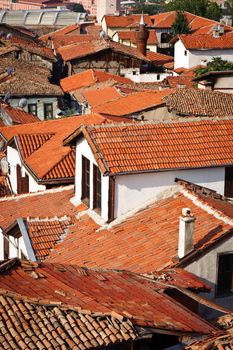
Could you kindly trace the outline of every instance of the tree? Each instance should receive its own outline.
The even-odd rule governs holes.
[[[166,5],[167,11],[186,11],[196,15],[212,19],[219,20],[220,20],[221,14],[221,10],[220,6],[215,3],[214,4],[209,0],[172,0]]]
[[[231,16],[233,19],[233,0],[227,0],[225,3],[226,10],[225,8],[224,13],[225,14]]]
[[[179,11],[178,11],[174,22],[171,28],[171,35],[174,36],[178,35],[179,34],[187,34],[190,32],[190,28],[186,17],[185,16],[183,12]]]
[[[218,71],[233,70],[233,63],[221,59],[221,57],[213,57],[211,61],[207,63],[207,66],[203,68],[199,68],[195,70],[196,77],[197,76],[199,76],[208,72],[214,71]]]
[[[73,11],[75,12],[82,13],[86,12],[86,11],[81,3],[75,3],[73,7]]]

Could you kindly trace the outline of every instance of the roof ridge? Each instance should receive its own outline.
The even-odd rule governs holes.
[[[220,210],[216,209],[209,204],[207,204],[203,198],[200,198],[195,194],[189,190],[188,190],[183,187],[180,192],[187,198],[191,200],[194,204],[208,213],[212,215],[219,220],[223,221],[226,224],[233,226],[233,218],[231,218],[228,216],[222,213]]]
[[[67,185],[69,186],[54,187],[54,188],[42,191],[28,193],[22,194],[18,194],[20,195],[15,194],[11,196],[2,197],[0,198],[0,202],[15,200],[19,200],[19,199],[42,195],[47,194],[54,193],[58,193],[60,192],[69,190],[74,189],[74,185]]]
[[[48,222],[59,221],[63,222],[61,221],[71,220],[71,216],[67,216],[66,214],[62,216],[46,217],[29,217],[25,218],[26,221],[31,223],[32,222]]]

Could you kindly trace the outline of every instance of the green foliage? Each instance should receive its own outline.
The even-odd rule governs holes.
[[[224,14],[227,15],[228,15],[232,16],[233,19],[233,1],[233,0],[227,0],[225,3],[225,7],[226,9],[224,10]]]
[[[221,57],[215,57],[209,62],[208,62],[206,67],[204,68],[199,68],[195,70],[196,77],[197,76],[199,76],[208,72],[215,71],[233,70],[233,63],[221,59]]]
[[[86,12],[86,11],[81,3],[75,3],[73,9],[74,13],[75,12],[83,13]]]
[[[187,20],[183,12],[179,11],[178,11],[174,22],[171,28],[171,35],[174,36],[178,35],[179,34],[187,34],[190,32],[190,28]]]
[[[169,11],[186,11],[196,15],[212,19],[217,20],[219,21],[221,16],[221,10],[220,6],[215,3],[213,3],[209,0],[173,0],[166,5],[166,10]]]

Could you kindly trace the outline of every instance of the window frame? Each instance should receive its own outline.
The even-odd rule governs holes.
[[[44,103],[44,120],[48,120],[53,119],[53,103],[49,102],[51,103]],[[48,108],[52,109],[48,111],[47,108]],[[48,114],[51,113],[51,116]]]
[[[219,253],[217,257],[217,270],[216,283],[215,294],[216,298],[226,297],[231,296],[233,296],[233,252],[227,252],[225,253]],[[228,271],[226,271],[226,266],[224,266],[224,262],[220,264],[221,259],[226,259],[227,256],[230,256],[230,261],[229,266],[231,267],[232,265],[232,269]],[[224,289],[224,286],[220,286],[221,280],[219,275],[223,270],[224,276],[228,275],[228,280],[226,283],[226,278],[225,276],[224,279],[224,285],[229,284],[229,288]],[[221,264],[222,266],[219,265]],[[221,272],[220,270],[221,267]]]
[[[36,116],[37,116],[37,103],[31,103],[29,104],[28,105],[28,113],[32,114]],[[35,111],[31,110],[30,111],[30,107],[33,107],[31,106],[35,107]]]
[[[81,195],[81,199],[89,208],[90,204],[90,160],[84,156],[82,154],[82,170],[81,187],[82,191]]]
[[[101,173],[98,167],[94,163],[93,166],[93,208],[96,212],[101,213],[102,201],[102,178]]]

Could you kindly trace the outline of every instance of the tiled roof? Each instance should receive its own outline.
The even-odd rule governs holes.
[[[105,103],[111,101],[118,99],[123,96],[120,92],[116,87],[106,87],[106,88],[95,90],[90,90],[83,93],[83,94],[85,98],[88,103],[92,108]]]
[[[15,261],[9,261],[9,266],[7,270],[7,262],[3,265],[0,282],[0,287],[2,292],[8,292],[13,296],[17,297],[19,295],[27,300],[29,298],[42,303],[50,304],[54,303],[63,306],[68,304],[70,308],[73,307],[81,313],[95,313],[116,316],[121,320],[125,317],[129,319],[133,325],[142,327],[149,326],[155,329],[158,328],[166,332],[170,330],[180,332],[207,334],[215,331],[216,329],[208,323],[173,299],[166,295],[163,291],[164,287],[157,282],[140,275],[125,271],[121,271],[103,270],[99,269],[93,270],[79,267],[74,265],[43,263],[36,264],[24,263],[10,267]]]
[[[146,91],[136,92],[129,95],[120,97],[112,101],[109,101],[98,106],[91,110],[104,115],[122,116],[133,115],[131,114],[142,112],[142,111],[151,109],[154,107],[164,104],[163,98],[168,95],[172,93],[172,90],[166,89],[162,91]]]
[[[90,69],[83,72],[70,76],[66,78],[62,79],[60,83],[62,88],[65,92],[68,92],[76,90],[84,87],[88,87],[97,83],[106,82],[104,81],[112,80],[119,83],[128,83],[132,82],[128,79],[114,74],[112,74],[98,70],[92,69]]]
[[[133,124],[100,126],[86,127],[82,128],[82,132],[88,143],[103,174],[109,174],[134,173],[172,169],[181,169],[224,166],[233,164],[233,119],[227,120],[211,120],[178,122]]]
[[[62,95],[62,91],[60,87],[56,85],[50,83],[49,80],[51,73],[49,69],[45,67],[40,66],[36,63],[22,61],[17,59],[5,58],[0,58],[0,73],[5,72],[9,66],[14,68],[13,75],[8,77],[7,81],[0,82],[0,95],[4,95],[10,91],[12,96],[28,96],[32,95],[39,96],[44,95],[57,96]]]
[[[193,343],[188,346],[185,347],[185,350],[200,350],[198,349],[205,350],[209,350],[207,349],[216,350],[232,350],[233,348],[233,332],[231,331],[232,332],[228,332],[216,335],[209,336],[201,340],[193,342]]]
[[[184,34],[178,36],[178,37],[182,42],[186,49],[191,50],[215,49],[233,49],[233,32],[229,32],[231,33],[226,33],[217,38],[213,37],[213,35],[209,34],[198,34],[200,35]]]
[[[202,17],[192,14],[188,12],[184,12],[184,14],[189,24],[190,29],[192,34],[208,34],[212,32],[213,31],[213,27],[219,24],[221,24],[220,23],[213,20]],[[169,12],[161,13],[151,16],[155,28],[171,28],[171,27],[175,20],[177,12],[175,11],[171,11]],[[232,31],[233,29],[232,27],[224,26],[225,31]]]
[[[87,213],[81,217],[76,225],[70,229],[63,242],[58,244],[50,255],[48,261],[55,262],[77,264],[81,266],[94,267],[125,269],[139,273],[147,273],[157,270],[162,270],[169,266],[179,266],[186,258],[178,260],[178,244],[179,218],[183,208],[190,208],[192,213],[196,218],[194,232],[194,250],[188,257],[195,257],[195,254],[204,254],[206,249],[217,243],[220,239],[231,236],[233,231],[233,205],[228,203],[230,216],[228,216],[218,208],[208,203],[203,196],[189,190],[182,186],[178,187],[169,197],[157,201],[127,218],[117,221],[108,227],[102,227],[98,225],[89,217]]]
[[[220,92],[201,89],[189,88],[191,89],[178,89],[169,95],[164,98],[168,109],[175,112],[179,115],[203,116],[216,117],[226,117],[233,116],[233,94],[229,94]]]
[[[124,28],[129,26],[133,24],[139,24],[142,15],[140,14],[130,14],[132,15],[123,16],[105,15],[104,18],[106,22],[107,27],[114,28]],[[144,22],[144,23],[150,26],[153,24],[149,15],[145,14],[144,16],[143,14]]]
[[[13,223],[15,222],[17,218],[38,217],[52,217],[56,216],[61,217],[65,215],[71,216],[78,212],[70,202],[70,200],[74,194],[73,186],[66,186],[66,187],[34,193],[21,195],[12,196],[0,199],[0,227],[5,230]]]
[[[9,142],[13,137],[16,142],[24,164],[32,171],[36,178],[46,182],[50,180],[66,181],[73,182],[75,171],[75,160],[74,151],[68,147],[62,146],[62,140],[68,136],[73,131],[82,125],[99,124],[105,123],[106,119],[96,114],[90,115],[78,116],[54,120],[45,121],[31,124],[26,124],[19,126],[1,128],[0,132]]]
[[[1,175],[1,169],[0,172],[0,197],[4,197],[10,195],[11,193],[11,191],[9,181],[7,177],[3,175]]]
[[[75,24],[73,25],[69,25],[61,28],[57,30],[41,36],[39,39],[43,41],[47,41],[50,38],[54,38],[56,36],[62,35],[66,35],[70,34],[73,35],[72,32],[77,31],[79,29],[79,25]]]
[[[10,105],[3,103],[0,102],[0,114],[3,109],[11,119],[13,124],[21,124],[37,122],[40,120],[35,116],[23,110],[23,109],[11,107]]]
[[[136,42],[135,31],[131,30],[127,30],[129,31],[119,31],[117,32],[119,37],[119,39],[124,40],[128,40],[135,44],[136,44]],[[147,44],[151,45],[155,45],[158,44],[158,41],[155,30],[149,30],[149,38],[148,36]]]
[[[170,88],[177,88],[182,87],[189,88],[193,87],[193,85],[192,76],[188,75],[181,75],[177,76],[167,76],[162,82],[162,83]]]
[[[60,47],[65,46],[70,44],[75,43],[83,42],[96,40],[96,37],[90,35],[86,35],[81,34],[77,35],[57,35],[51,38],[53,45],[54,49],[56,50]]]
[[[108,316],[85,313],[81,313],[71,308],[61,308],[59,305],[55,306],[49,304],[37,303],[33,300],[21,297],[18,298],[10,296],[6,293],[1,293],[0,298],[1,321],[0,330],[1,341],[0,350],[31,349],[43,349],[45,350],[56,349],[60,350],[65,349],[85,349],[104,348],[121,342],[132,341],[136,338],[137,332],[135,328],[129,320],[125,319],[120,320],[109,315]]]
[[[173,61],[173,57],[156,52],[148,51],[146,57],[142,54],[135,48],[124,45],[116,42],[104,40],[105,39],[101,39],[90,42],[86,42],[73,44],[58,48],[58,52],[61,56],[64,61],[69,61],[98,53],[98,52],[111,49],[114,52],[118,52],[124,55],[137,58],[138,60],[150,62],[160,65]]]
[[[56,243],[60,241],[65,234],[68,226],[72,224],[72,221],[70,217],[64,216],[66,217],[58,218],[28,218],[24,220],[27,229],[28,235],[32,245],[36,259],[41,261],[45,259],[50,253],[50,252],[54,247]]]

